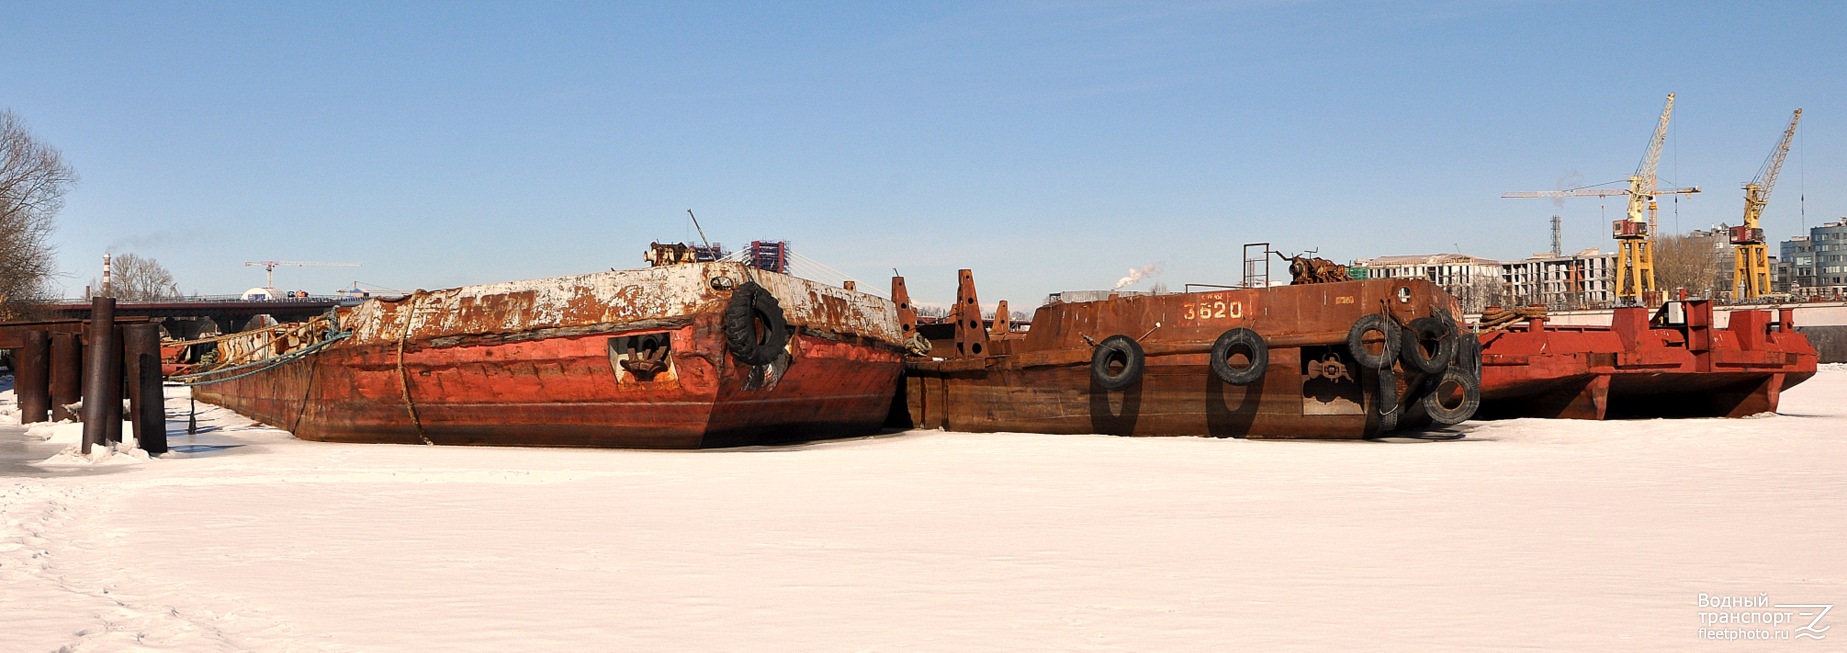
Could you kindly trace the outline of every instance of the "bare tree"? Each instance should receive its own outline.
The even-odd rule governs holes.
[[[1471,274],[1459,283],[1444,289],[1457,299],[1465,313],[1478,313],[1491,305],[1501,305],[1504,301],[1505,291],[1504,284],[1500,278],[1481,274]]]
[[[1725,256],[1730,255],[1720,230],[1663,236],[1655,240],[1653,249],[1657,287],[1671,296],[1677,289],[1685,289],[1690,297],[1714,298],[1729,284],[1730,262]]]
[[[93,280],[91,286],[94,293],[127,301],[144,301],[170,298],[179,296],[180,292],[170,272],[154,259],[150,257],[144,258],[130,253],[113,256],[111,260],[111,277],[107,290],[103,289],[101,284]]]
[[[58,150],[36,141],[16,115],[9,110],[0,110],[0,320],[17,319],[49,296],[51,279],[55,273],[54,248],[48,241],[54,227],[54,217],[62,207],[65,190],[77,180],[76,173],[64,163]]]

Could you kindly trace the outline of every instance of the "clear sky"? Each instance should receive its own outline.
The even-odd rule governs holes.
[[[1502,192],[1620,181],[1636,168],[1667,92],[1679,93],[1661,183],[1703,186],[1707,193],[1662,205],[1665,230],[1739,223],[1742,183],[1756,173],[1796,106],[1805,109],[1800,133],[1766,215],[1773,239],[1847,214],[1847,3],[1312,2],[748,3],[87,3],[0,1],[0,106],[18,112],[41,139],[61,149],[80,174],[56,233],[66,295],[80,294],[108,250],[157,257],[189,292],[234,293],[263,282],[245,260],[358,262],[363,268],[279,268],[276,285],[325,293],[357,280],[389,288],[431,288],[639,266],[649,240],[686,240],[690,207],[716,242],[778,239],[881,290],[896,266],[920,300],[952,300],[956,268],[974,268],[982,299],[1035,307],[1048,291],[1108,287],[1129,268],[1158,262],[1165,284],[1235,282],[1242,242],[1339,258],[1453,251],[1510,259],[1547,249],[1552,201],[1497,199]],[[1609,247],[1608,222],[1623,211],[1619,199],[1573,199],[1563,206],[1566,248]]]

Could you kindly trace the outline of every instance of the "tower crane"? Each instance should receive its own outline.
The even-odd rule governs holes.
[[[266,271],[266,281],[265,288],[274,288],[273,279],[273,272],[275,268],[281,266],[304,267],[360,267],[359,263],[334,263],[312,262],[280,261],[267,260],[265,261],[247,261],[243,264],[247,267],[263,266]]]
[[[1731,228],[1730,239],[1734,245],[1735,257],[1733,284],[1736,300],[1756,299],[1770,290],[1770,272],[1768,258],[1768,250],[1760,220],[1786,156],[1803,110],[1797,108],[1778,144],[1751,182],[1744,184],[1745,198],[1743,225]]]
[[[1652,242],[1658,207],[1654,197],[1667,194],[1691,194],[1701,192],[1698,187],[1663,189],[1657,187],[1656,180],[1661,151],[1666,137],[1675,97],[1670,93],[1644,156],[1636,171],[1628,180],[1628,189],[1578,189],[1555,191],[1525,191],[1504,193],[1502,198],[1536,198],[1628,195],[1626,217],[1613,222],[1612,233],[1619,245],[1615,286],[1615,294],[1619,301],[1634,303],[1650,302],[1656,291]]]

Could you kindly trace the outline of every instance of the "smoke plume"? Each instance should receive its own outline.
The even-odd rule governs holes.
[[[1148,278],[1160,275],[1160,266],[1154,262],[1138,268],[1129,269],[1126,276],[1118,280],[1112,290],[1119,290]]]
[[[1557,190],[1572,190],[1582,185],[1584,178],[1583,173],[1573,170],[1558,178],[1555,186]],[[1565,206],[1565,197],[1553,197],[1552,200],[1556,209],[1562,212]]]

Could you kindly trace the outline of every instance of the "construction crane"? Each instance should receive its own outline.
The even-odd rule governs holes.
[[[1654,197],[1669,194],[1693,194],[1701,191],[1698,187],[1662,189],[1657,187],[1656,179],[1661,152],[1666,136],[1675,96],[1670,92],[1644,156],[1636,171],[1628,180],[1628,188],[1612,189],[1585,188],[1554,191],[1525,191],[1504,193],[1502,198],[1553,198],[1589,196],[1602,197],[1628,195],[1626,217],[1613,222],[1612,232],[1619,245],[1616,276],[1615,295],[1619,301],[1632,304],[1652,301],[1656,292],[1652,242],[1658,207]]]
[[[1556,198],[1579,197],[1606,197],[1631,195],[1631,190],[1627,188],[1578,188],[1563,190],[1541,191],[1516,191],[1504,193],[1500,198]],[[1693,187],[1660,189],[1654,191],[1654,195],[1687,194],[1694,194],[1702,191],[1698,186]]]
[[[333,263],[311,262],[279,261],[247,261],[243,264],[247,267],[263,266],[266,271],[266,281],[265,288],[274,288],[273,277],[273,272],[276,267],[284,266],[299,267],[360,267],[359,263]]]
[[[1770,271],[1768,259],[1768,250],[1760,220],[1786,156],[1802,113],[1799,107],[1794,113],[1778,144],[1751,182],[1744,184],[1745,198],[1743,225],[1731,228],[1729,235],[1735,251],[1733,283],[1735,298],[1742,301],[1759,298],[1770,290]]]

